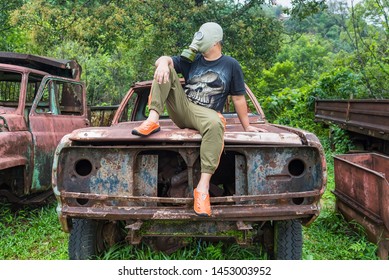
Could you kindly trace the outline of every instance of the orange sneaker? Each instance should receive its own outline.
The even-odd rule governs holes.
[[[195,188],[194,191],[194,210],[197,215],[207,217],[211,216],[210,196],[209,195],[208,193],[204,193],[200,192],[197,191],[197,188]]]
[[[132,130],[132,134],[134,135],[143,136],[147,136],[157,132],[160,131],[160,127],[159,124],[149,120],[145,120],[140,126],[136,127]]]

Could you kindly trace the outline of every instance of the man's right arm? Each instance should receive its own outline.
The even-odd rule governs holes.
[[[156,69],[154,74],[154,78],[159,84],[168,82],[169,81],[170,71],[170,67],[174,67],[174,64],[172,58],[169,56],[161,56],[156,60],[155,65]]]

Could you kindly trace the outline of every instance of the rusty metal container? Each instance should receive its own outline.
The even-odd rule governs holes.
[[[338,211],[349,221],[353,220],[363,226],[370,241],[378,245],[378,250],[377,254],[380,259],[388,259],[389,243],[389,185],[388,181],[389,171],[389,157],[378,153],[358,153],[350,154],[338,155],[334,157],[335,188],[334,193],[336,197],[336,206]]]
[[[343,129],[389,141],[389,99],[382,99],[378,100],[368,99],[355,100],[351,99],[352,100],[317,100],[315,103],[315,119],[317,120],[339,124],[338,125]]]

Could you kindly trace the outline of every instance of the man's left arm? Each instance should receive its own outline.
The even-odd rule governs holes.
[[[235,109],[238,115],[240,121],[243,127],[246,132],[258,132],[259,130],[255,127],[250,125],[248,116],[247,103],[245,97],[245,95],[231,95],[232,100],[234,104]]]

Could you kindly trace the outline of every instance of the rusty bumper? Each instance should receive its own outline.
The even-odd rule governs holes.
[[[214,197],[211,198],[212,211],[212,216],[207,218],[200,217],[195,214],[193,210],[193,198],[178,198],[118,196],[113,196],[78,193],[61,193],[62,207],[58,209],[61,223],[64,230],[68,231],[69,229],[67,225],[68,219],[75,218],[113,220],[121,220],[125,221],[132,220],[164,220],[199,221],[203,220],[212,221],[262,221],[296,219],[301,219],[304,224],[307,224],[318,216],[320,211],[320,207],[319,203],[304,204],[293,203],[305,198],[316,197],[319,195],[319,191],[308,191],[306,192],[279,194],[238,196]]]

